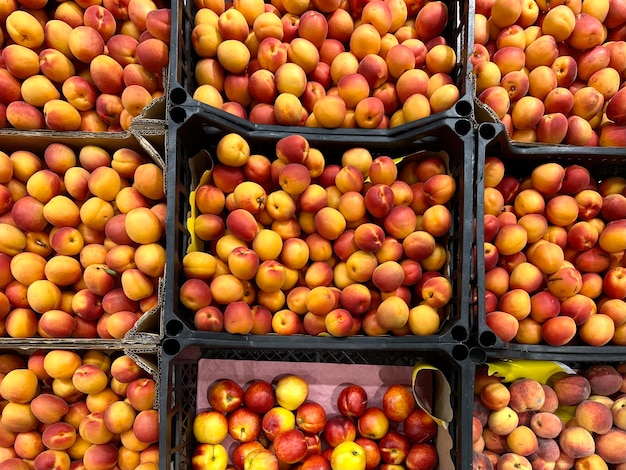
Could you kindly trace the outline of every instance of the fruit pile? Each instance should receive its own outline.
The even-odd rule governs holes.
[[[457,65],[457,54],[442,35],[449,21],[447,4],[441,1],[418,2],[399,0],[284,0],[265,3],[261,0],[236,0],[227,9],[224,0],[209,1],[197,0],[191,43],[199,59],[195,66],[195,79],[198,86],[193,92],[194,99],[231,113],[255,123],[332,128],[386,128],[417,120],[448,109],[459,100],[460,92],[452,76]]]
[[[235,468],[248,470],[257,469],[276,470],[283,468],[299,469],[368,470],[398,466],[411,470],[431,470],[437,467],[438,457],[433,441],[437,434],[437,424],[429,414],[417,406],[411,390],[400,384],[388,385],[382,396],[380,406],[371,406],[364,388],[356,384],[344,385],[337,396],[333,414],[319,403],[310,399],[309,385],[305,379],[295,374],[285,374],[277,378],[275,385],[261,379],[252,381],[244,388],[232,379],[215,380],[206,391],[211,409],[199,412],[194,419],[193,431],[196,442],[192,463],[194,469],[204,468],[210,460],[214,469],[225,470],[229,460]]]
[[[48,2],[44,0],[8,0],[0,10],[0,47],[2,51],[0,70],[0,128],[11,127],[22,130],[47,128],[62,131],[120,131],[129,129],[132,120],[154,99],[163,95],[163,68],[168,66],[171,19],[170,9],[153,0],[107,1]]]
[[[159,429],[158,412],[154,409],[155,383],[129,356],[121,355],[115,358],[95,350],[82,353],[70,350],[35,351],[26,359],[14,353],[0,354],[0,392],[3,402],[0,420],[0,466],[5,469],[81,468],[90,469],[118,468],[122,470],[157,470],[159,459]]]
[[[544,384],[529,378],[522,378],[506,384],[497,375],[488,375],[484,367],[477,370],[474,387],[473,428],[474,469],[508,469],[529,470],[537,468],[591,468],[596,469],[619,468],[626,462],[626,402],[624,380],[626,369],[622,363],[614,366],[607,364],[590,365],[581,370],[570,372],[555,372]]]
[[[553,3],[543,0],[478,0],[476,4],[474,50],[471,59],[476,77],[476,92],[480,101],[487,104],[504,124],[512,140],[524,142],[561,143],[583,146],[590,145],[626,147],[626,90],[623,85],[626,78],[626,8],[623,1],[600,0],[561,2]]]
[[[449,173],[443,155],[425,152],[422,158],[410,158],[398,165],[388,156],[373,157],[366,148],[351,148],[341,155],[342,164],[326,165],[322,152],[310,146],[304,136],[293,134],[278,140],[275,146],[276,159],[251,153],[248,143],[235,133],[223,136],[217,146],[211,180],[200,185],[194,195],[198,214],[194,221],[195,236],[206,242],[207,251],[190,251],[181,259],[186,280],[180,287],[180,303],[193,312],[195,326],[200,330],[247,334],[298,334],[345,336],[358,334],[433,335],[449,314],[449,304],[453,293],[452,284],[446,275],[448,266],[447,244],[453,220],[449,205],[456,192],[456,180]]]
[[[0,151],[0,334],[16,338],[44,337],[65,338],[123,338],[142,315],[158,305],[158,282],[164,271],[166,254],[162,242],[164,238],[166,209],[162,169],[145,155],[126,146],[110,152],[101,146],[87,144],[75,149],[61,143],[50,143],[40,155],[27,150],[17,150],[7,154]]]
[[[522,179],[509,175],[502,160],[492,156],[486,158],[484,168],[484,250],[486,323],[502,341],[529,344],[546,343],[555,347],[577,341],[597,347],[610,343],[626,345],[626,270],[622,253],[626,247],[626,180],[616,175],[597,181],[585,167],[575,164],[544,163],[534,168],[529,176]]]

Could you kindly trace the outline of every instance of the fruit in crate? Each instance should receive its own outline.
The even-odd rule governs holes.
[[[487,326],[503,341],[530,344],[546,343],[553,346],[580,344],[599,346],[607,344],[624,344],[625,318],[622,314],[626,295],[622,286],[622,267],[624,212],[623,177],[596,179],[585,167],[575,164],[563,166],[555,162],[542,164],[533,169],[528,177],[521,180],[508,174],[505,163],[496,157],[487,157],[485,164],[484,221],[485,309]]]
[[[454,223],[452,208],[457,191],[456,179],[450,175],[444,155],[425,152],[398,164],[386,155],[374,156],[365,148],[353,148],[342,153],[342,165],[327,165],[321,151],[310,147],[306,139],[295,133],[276,142],[276,160],[252,152],[247,142],[238,134],[227,134],[217,143],[217,162],[208,181],[197,188],[195,201],[198,213],[194,221],[194,233],[205,245],[204,251],[190,251],[182,259],[186,279],[181,288],[180,303],[193,312],[196,329],[244,334],[299,334],[345,336],[360,334],[433,335],[448,315],[453,291],[448,275],[448,252],[446,244]]]
[[[226,8],[197,1],[191,40],[192,46],[199,59],[195,65],[196,88],[192,90],[194,99],[259,124],[276,124],[285,126],[383,128],[393,127],[447,110],[459,100],[460,92],[454,78],[457,66],[457,52],[445,35],[449,19],[448,5],[440,1],[410,4],[394,0],[377,0],[357,5],[352,2],[307,5],[257,0],[243,4],[236,2]]]
[[[3,67],[0,71],[0,126],[28,130],[45,128],[63,131],[120,131],[128,129],[133,118],[139,115],[146,106],[163,94],[163,70],[168,64],[171,15],[170,9],[160,2],[134,0],[121,7],[112,3],[104,5],[81,2],[72,6],[40,2],[24,4],[13,2],[3,11],[3,21],[7,29],[2,51]]]
[[[387,403],[387,408],[366,405],[360,418],[339,413],[344,401],[322,404],[316,400],[317,387],[311,388],[303,377],[293,374],[278,375],[270,382],[253,378],[242,386],[245,398],[243,404],[234,411],[219,411],[211,407],[197,412],[193,423],[195,468],[204,468],[213,452],[222,456],[222,449],[229,449],[230,462],[236,469],[279,468],[290,465],[294,468],[315,468],[341,470],[349,468],[370,470],[388,465],[401,465],[405,468],[432,470],[437,466],[438,458],[433,442],[437,435],[437,426],[433,418],[425,412],[415,419],[407,418],[401,427],[395,425],[391,428],[392,416],[404,415],[406,409],[414,410],[417,406],[413,395],[399,392],[398,387],[408,391],[406,386],[397,384],[389,385],[382,392],[399,399]],[[258,393],[264,402],[269,395],[265,383],[276,389],[276,397],[280,396],[285,376],[300,389],[304,383],[313,393],[293,411],[272,402],[273,407],[265,411],[256,412],[248,408],[247,402],[254,403],[253,397]],[[244,439],[239,431],[250,429],[253,421],[261,422],[261,432],[252,439]],[[355,384],[345,384],[339,390],[339,394],[353,393],[361,387]],[[208,385],[207,396],[217,387],[221,387],[226,379],[217,379]],[[226,468],[227,462],[220,457],[217,468]],[[232,419],[237,419],[236,432],[230,426]],[[606,371],[598,371],[598,377],[604,377]],[[233,418],[240,413],[246,418]],[[361,396],[359,406],[363,404]]]
[[[505,382],[498,375],[489,375],[485,366],[477,367],[474,384],[473,431],[474,468],[492,468],[513,465],[517,468],[569,468],[590,466],[594,468],[606,468],[626,462],[626,454],[618,450],[623,445],[626,434],[617,413],[620,408],[623,386],[617,383],[618,376],[623,376],[624,364],[592,364],[571,372],[556,372],[543,383],[530,378],[519,378],[511,382]],[[495,396],[504,390],[508,390],[510,400],[495,400]]]
[[[4,375],[0,392],[5,405],[0,413],[0,425],[2,429],[2,465],[13,465],[6,468],[49,468],[73,468],[79,466],[92,469],[103,465],[110,469],[116,465],[121,469],[136,468],[158,468],[159,457],[158,442],[159,425],[157,412],[153,409],[155,397],[155,381],[128,356],[111,356],[95,350],[84,352],[69,350],[39,350],[26,357],[10,352],[0,354],[0,363]],[[148,405],[136,406],[137,401]]]
[[[120,148],[113,151],[91,144],[74,149],[64,144],[51,143],[41,155],[25,150],[0,154],[2,207],[0,217],[0,263],[2,270],[0,285],[0,309],[2,321],[2,335],[16,338],[45,337],[122,339],[142,315],[158,305],[158,281],[164,272],[165,250],[161,242],[164,237],[165,204],[162,169],[143,154],[130,148]]]
[[[626,64],[623,59],[626,46],[624,31],[626,20],[621,2],[602,2],[601,6],[594,4],[569,3],[554,5],[541,1],[520,2],[504,0],[478,3],[474,20],[475,28],[474,50],[470,59],[476,80],[476,95],[505,125],[511,139],[522,142],[561,143],[581,146],[592,145],[623,147],[626,143],[623,82],[625,78]]]

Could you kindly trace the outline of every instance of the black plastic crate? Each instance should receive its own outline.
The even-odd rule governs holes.
[[[172,32],[168,86],[168,119],[177,123],[182,123],[192,114],[199,112],[207,112],[238,127],[246,135],[262,132],[272,133],[286,130],[312,136],[320,132],[320,128],[296,127],[256,124],[209,105],[199,102],[192,97],[197,85],[194,73],[195,66],[199,59],[192,46],[191,37],[194,26],[194,19],[197,9],[193,0],[178,0],[176,8],[172,8]],[[427,126],[446,118],[473,118],[474,114],[473,88],[470,75],[471,65],[469,58],[474,36],[474,3],[468,0],[461,2],[444,0],[448,8],[448,23],[442,33],[448,44],[456,53],[457,65],[450,74],[459,91],[459,101],[448,110],[440,112],[414,122],[406,123],[396,128],[384,129],[324,129],[323,132],[330,138],[338,140],[348,140],[357,138],[363,143],[375,143],[392,142],[396,136],[422,126]],[[177,38],[173,36],[178,33]]]
[[[167,231],[168,263],[166,270],[165,334],[170,337],[195,338],[210,341],[214,344],[235,345],[247,348],[263,347],[269,345],[273,348],[354,349],[373,347],[380,349],[407,349],[421,343],[465,341],[469,333],[470,275],[471,266],[468,254],[471,249],[473,181],[473,134],[470,120],[449,120],[424,132],[414,132],[411,139],[381,146],[363,146],[360,142],[327,140],[326,134],[317,134],[309,139],[310,146],[320,149],[326,158],[327,163],[339,163],[343,151],[355,147],[367,147],[373,155],[388,155],[393,158],[406,156],[422,150],[446,152],[449,157],[448,170],[456,182],[457,193],[448,204],[452,214],[452,228],[442,241],[448,245],[448,260],[445,274],[453,284],[453,296],[449,305],[449,314],[436,335],[422,336],[382,336],[372,337],[361,335],[340,338],[308,335],[279,336],[275,334],[255,335],[237,335],[199,331],[194,327],[192,314],[180,303],[179,288],[185,280],[181,262],[191,241],[187,221],[190,211],[189,197],[193,183],[188,159],[203,151],[209,160],[221,136],[232,130],[218,122],[203,114],[194,114],[181,126],[170,126],[168,137],[168,218]],[[252,153],[261,153],[273,160],[276,141],[288,134],[259,134],[249,141]]]
[[[195,441],[192,428],[198,405],[198,395],[207,392],[203,389],[199,391],[198,376],[203,360],[258,361],[278,361],[275,366],[276,375],[290,372],[289,363],[317,363],[329,368],[350,365],[377,365],[381,367],[382,378],[384,366],[415,366],[419,361],[424,361],[442,372],[451,389],[450,400],[453,416],[448,428],[451,443],[440,427],[437,440],[443,438],[450,449],[450,460],[454,466],[443,466],[441,454],[439,468],[471,468],[471,434],[465,431],[471,428],[471,407],[466,406],[472,398],[473,369],[475,364],[468,359],[468,348],[464,345],[424,345],[405,352],[390,352],[383,354],[373,351],[355,351],[301,350],[279,351],[269,347],[251,350],[215,347],[212,343],[201,341],[188,341],[169,338],[163,342],[162,367],[163,373],[160,388],[160,422],[161,428],[160,461],[163,467],[180,469],[190,468]],[[311,379],[316,384],[340,385],[329,374],[330,382],[318,376]],[[410,384],[411,377],[402,378],[393,376],[393,382]],[[329,414],[337,410],[326,410]]]
[[[505,166],[505,173],[518,178],[530,176],[531,171],[539,165],[550,162],[555,162],[565,166],[574,164],[582,166],[588,169],[592,177],[598,181],[608,177],[626,175],[626,160],[623,149],[592,147],[533,145],[524,146],[512,145],[502,124],[483,123],[478,126],[476,145],[476,207],[475,211],[476,221],[476,258],[474,262],[475,269],[473,283],[474,294],[473,317],[475,338],[478,346],[515,355],[517,351],[534,354],[552,353],[571,354],[577,353],[588,354],[623,354],[626,349],[622,346],[609,343],[602,346],[587,345],[575,336],[571,342],[563,346],[552,346],[543,342],[539,344],[528,344],[508,343],[499,338],[485,323],[485,278],[483,246],[484,242],[484,227],[482,223],[484,216],[484,171],[485,157],[494,156],[503,161]]]
[[[545,384],[551,375],[563,372],[567,374],[575,374],[585,376],[585,370],[595,366],[609,366],[615,369],[621,374],[623,370],[625,359],[623,352],[599,350],[595,353],[583,352],[579,350],[573,351],[558,351],[543,349],[530,352],[521,350],[508,350],[485,349],[479,347],[470,349],[470,356],[476,365],[472,369],[473,380],[486,374],[500,376],[507,387],[517,379],[531,379]],[[591,387],[588,401],[598,401],[605,404],[610,403],[624,396],[621,390],[607,396]],[[576,405],[561,405],[554,413],[565,422],[574,417]],[[476,415],[480,420],[485,418],[484,413],[489,411],[483,405],[475,406]],[[597,381],[603,387],[615,389],[615,381]],[[609,377],[609,372],[603,368],[596,378]],[[621,428],[613,424],[612,431],[623,432]],[[472,399],[479,402],[479,395],[474,391]],[[522,414],[527,413],[532,416],[533,411],[527,411],[519,415],[521,426]],[[594,439],[601,437],[600,433],[591,433]],[[478,378],[484,386],[487,382],[484,378]],[[569,424],[564,424],[563,429],[567,428]],[[490,363],[494,367],[487,368]],[[558,443],[559,435],[555,439]],[[474,389],[474,383],[470,386]]]

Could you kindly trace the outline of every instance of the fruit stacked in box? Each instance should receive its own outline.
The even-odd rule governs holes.
[[[610,0],[565,2],[502,0],[489,1],[477,0],[474,21],[474,51],[470,58],[476,78],[476,94],[505,125],[511,139],[518,142],[622,147],[626,145],[626,92],[623,86],[626,75],[626,14],[623,2]]]
[[[161,421],[169,438],[163,440],[161,462],[176,468],[252,469],[256,468],[329,469],[342,469],[441,468],[468,468],[472,453],[462,454],[459,445],[471,449],[471,433],[462,432],[471,426],[471,388],[462,386],[466,368],[444,349],[426,348],[421,353],[391,351],[383,355],[370,351],[316,351],[264,349],[217,349],[204,346],[200,343],[189,343],[172,355],[165,355],[164,370],[168,378],[159,390],[168,392],[161,396]]]
[[[410,387],[396,383],[385,388],[379,406],[374,406],[365,389],[357,384],[343,385],[338,394],[333,409],[326,410],[322,404],[309,394],[309,383],[297,374],[286,374],[276,378],[276,384],[260,379],[253,380],[244,387],[231,379],[219,379],[210,384],[206,392],[210,408],[197,414],[194,419],[193,428],[196,444],[192,461],[194,468],[201,468],[205,461],[220,458],[225,465],[230,456],[236,468],[256,468],[262,465],[269,470],[276,469],[281,465],[300,465],[292,468],[308,468],[316,464],[320,468],[358,468],[373,469],[385,464],[403,465],[408,469],[435,469],[438,462],[437,450],[431,441],[436,437],[438,425],[431,415],[417,406]],[[229,450],[222,444],[228,435],[234,441]]]
[[[319,0],[291,1],[236,0],[232,4],[199,0],[194,3],[189,38],[193,48],[193,63],[187,65],[193,72],[193,85],[187,90],[196,100],[257,124],[307,127],[387,129],[449,110],[465,92],[465,53],[467,5],[440,1],[419,2],[392,0],[360,1]]]
[[[462,199],[463,183],[457,172],[464,166],[463,153],[420,151],[410,156],[404,147],[401,154],[373,154],[364,147],[352,147],[333,156],[333,148],[312,147],[304,137],[295,133],[263,145],[246,142],[239,134],[230,133],[217,136],[212,169],[195,189],[194,206],[189,226],[196,240],[180,257],[185,279],[180,281],[179,302],[197,330],[238,334],[318,335],[342,337],[357,335],[436,335],[448,319],[458,321],[462,313],[455,308],[461,293],[453,288],[462,272],[456,270],[459,238],[463,232]],[[407,157],[396,164],[394,156]]]
[[[0,466],[4,469],[39,469],[50,468],[61,469],[80,468],[91,469],[118,468],[122,470],[155,470],[159,468],[159,429],[158,414],[155,408],[155,381],[130,356],[115,353],[110,355],[95,350],[85,351],[60,349],[56,350],[35,350],[28,355],[6,350],[0,353],[0,366],[1,370],[0,395],[4,403],[0,414]]]
[[[169,7],[159,1],[145,0],[92,2],[88,1],[69,2],[49,2],[45,0],[4,2],[0,13],[2,60],[0,68],[0,128],[8,127],[25,130],[48,129],[67,131],[120,131],[129,129],[132,119],[140,114],[145,107],[163,94],[163,69],[168,66],[171,15]]]
[[[474,385],[473,441],[474,469],[511,469],[528,470],[538,468],[591,468],[596,469],[621,468],[626,462],[626,424],[624,420],[624,374],[626,370],[623,362],[604,361],[587,357],[571,368],[570,358],[566,364],[540,361],[524,360],[520,367],[510,368],[510,364],[498,361],[477,368]],[[500,367],[509,373],[499,373],[496,369]]]
[[[486,149],[480,168],[484,175],[484,192],[479,201],[484,245],[479,247],[483,261],[479,269],[484,273],[484,318],[480,319],[481,325],[491,329],[500,341],[529,345],[567,346],[578,345],[626,345],[626,290],[624,286],[624,264],[626,203],[623,159],[586,157],[554,153],[522,157],[511,153],[492,151],[495,146]]]
[[[31,137],[30,141],[18,137],[14,140],[7,139],[6,153],[0,152],[0,328],[2,336],[20,339],[33,337],[56,338],[91,338],[122,339],[145,312],[150,312],[159,306],[158,283],[163,274],[166,255],[162,235],[165,229],[165,202],[162,170],[133,139],[117,139],[109,142],[76,140],[65,143]]]

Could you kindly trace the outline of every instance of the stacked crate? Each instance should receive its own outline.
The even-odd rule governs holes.
[[[460,59],[452,75],[461,97],[450,109],[396,127],[375,129],[321,128],[254,123],[196,99],[195,92],[202,85],[196,75],[196,66],[202,59],[193,48],[194,19],[199,11],[198,4],[181,2],[172,22],[180,35],[170,71],[168,113],[168,181],[176,181],[176,186],[169,185],[167,237],[168,255],[164,317],[163,372],[167,377],[160,390],[162,431],[161,460],[176,468],[189,468],[195,451],[201,444],[194,439],[193,425],[196,414],[205,411],[208,385],[222,376],[213,370],[229,370],[227,364],[234,362],[232,374],[224,374],[244,386],[256,376],[256,370],[271,370],[273,377],[308,370],[326,372],[308,376],[311,400],[321,400],[329,416],[338,414],[334,400],[321,399],[317,390],[321,388],[337,393],[348,375],[355,384],[360,382],[349,373],[360,365],[377,375],[386,376],[397,366],[404,367],[402,375],[384,380],[370,389],[369,405],[381,407],[381,393],[393,382],[411,387],[410,369],[425,361],[440,371],[451,388],[451,396],[438,396],[429,411],[435,414],[448,406],[452,413],[439,430],[437,446],[441,468],[467,468],[472,457],[462,450],[470,445],[467,429],[471,418],[466,407],[469,389],[462,386],[472,372],[466,342],[470,334],[471,262],[467,256],[472,246],[473,202],[473,151],[474,141],[472,91],[467,69],[467,46],[471,39],[470,4],[447,3],[449,21],[443,34]],[[442,311],[441,326],[423,335],[414,334],[406,328],[393,334],[388,330],[376,336],[367,328],[356,327],[353,333],[336,336],[327,333],[311,334],[302,329],[304,312],[298,314],[300,326],[294,335],[271,327],[260,334],[236,334],[214,330],[198,321],[197,309],[191,308],[181,287],[189,280],[183,261],[190,251],[201,251],[216,256],[215,242],[203,241],[197,237],[189,220],[198,211],[193,205],[192,193],[208,181],[206,174],[221,164],[217,157],[219,141],[234,132],[248,143],[252,155],[264,155],[272,162],[277,158],[276,143],[295,134],[304,137],[308,146],[324,155],[325,167],[341,166],[344,153],[355,148],[364,149],[371,159],[384,156],[394,159],[398,169],[432,156],[441,156],[456,186],[454,194],[446,204],[452,216],[452,225],[438,239],[447,254],[440,271],[451,283],[453,295]],[[228,305],[215,303],[223,313]],[[269,194],[280,187],[267,185]],[[307,234],[303,232],[295,237],[305,240]],[[271,312],[287,309],[286,303]],[[366,387],[370,382],[363,377],[362,384]],[[297,284],[306,285],[304,278]]]
[[[410,43],[414,53],[446,43],[457,60],[434,84],[454,87],[459,96],[441,110],[427,98],[414,101],[435,109],[419,119],[396,102],[372,129],[347,126],[320,127],[310,102],[296,125],[279,125],[279,114],[254,113],[241,88],[243,75],[225,65],[241,58],[209,51],[236,30],[217,40],[219,14],[232,6],[216,0],[180,0],[170,5],[134,0],[127,4],[98,6],[81,1],[50,5],[20,1],[21,8],[43,23],[44,43],[23,49],[15,35],[24,12],[4,20],[0,85],[0,148],[7,156],[32,151],[27,160],[62,174],[44,155],[55,146],[80,154],[84,148],[97,149],[106,167],[120,148],[130,149],[155,166],[155,181],[163,180],[163,197],[145,201],[159,220],[164,267],[125,285],[150,290],[116,317],[125,323],[107,328],[107,318],[132,304],[85,307],[71,297],[101,302],[106,290],[83,278],[37,298],[34,288],[28,297],[28,284],[57,276],[42,267],[56,255],[71,257],[82,272],[98,261],[113,287],[123,291],[122,272],[138,267],[134,259],[107,269],[104,253],[125,243],[110,224],[110,233],[81,232],[95,247],[91,261],[46,241],[53,221],[40,230],[29,226],[23,245],[6,237],[20,223],[7,209],[0,216],[0,373],[37,379],[38,393],[56,394],[77,410],[86,401],[91,415],[107,411],[97,399],[129,402],[143,426],[111,430],[109,440],[89,443],[118,468],[192,468],[207,448],[196,437],[195,420],[208,409],[209,387],[219,379],[231,379],[244,388],[257,378],[275,384],[285,374],[307,377],[310,401],[320,401],[329,417],[338,415],[337,395],[349,384],[361,385],[369,391],[369,406],[382,407],[383,392],[396,383],[412,390],[419,406],[438,421],[435,446],[439,468],[552,468],[621,468],[626,435],[619,413],[623,395],[626,291],[622,284],[626,190],[624,180],[624,20],[620,1],[583,3],[574,17],[575,5],[552,7],[539,1],[523,5],[516,21],[506,16],[507,1],[487,2],[429,2],[430,14],[446,12],[448,20],[437,36]],[[433,238],[441,261],[420,255],[414,245],[397,243],[395,258],[423,274],[446,279],[450,297],[420,317],[413,311],[426,302],[417,279],[387,292],[369,276],[354,283],[366,287],[374,301],[410,308],[409,320],[389,328],[378,323],[376,307],[354,313],[341,299],[341,291],[354,281],[347,273],[349,254],[362,248],[347,236],[318,237],[315,212],[300,209],[301,196],[289,195],[296,209],[290,225],[273,224],[270,214],[255,214],[263,229],[318,249],[303,266],[287,268],[283,285],[260,300],[256,277],[235,282],[244,292],[235,299],[211,285],[216,273],[229,274],[228,258],[216,239],[203,238],[197,190],[206,186],[219,187],[226,206],[205,219],[228,226],[228,216],[236,209],[234,188],[246,179],[273,193],[282,189],[278,176],[283,165],[306,163],[283,154],[281,143],[294,138],[324,164],[310,182],[326,191],[337,173],[362,163],[348,155],[356,150],[367,161],[389,156],[405,188],[419,182],[413,172],[422,161],[441,163],[456,187],[445,203],[450,226]],[[13,402],[0,426],[0,464],[40,468],[46,458],[82,461],[89,432],[76,425],[77,444],[59,449],[40,437],[54,424],[37,412],[28,424],[11,424],[10,411],[34,399],[19,397],[8,380],[0,385],[2,399]],[[332,312],[352,326],[348,331],[323,320],[326,313],[307,317],[302,294],[320,286],[337,297]],[[93,364],[105,371],[104,393],[80,384],[80,377],[41,364],[48,353],[88,370]],[[266,177],[221,162],[219,145],[228,138],[258,157]],[[1,183],[0,206],[31,192],[24,177],[15,174]],[[106,43],[111,35],[109,18],[118,21],[114,36],[131,36],[91,52],[79,38],[97,28]],[[259,315],[250,328],[224,324],[225,312],[239,307]],[[388,233],[399,229],[373,213],[347,223],[346,232],[368,223]],[[76,70],[61,80],[46,61],[63,56]],[[551,434],[532,423],[545,415],[557,415],[562,427]],[[37,254],[32,270],[10,265],[21,251]],[[520,69],[504,78],[520,57],[519,48],[524,37],[528,86]],[[145,386],[153,405],[138,404],[125,390]],[[422,216],[426,206],[406,203],[415,211],[417,232],[427,232]],[[79,85],[95,93],[78,113]],[[321,0],[311,2],[310,16],[331,14]],[[104,218],[121,212],[118,202],[103,201]],[[327,279],[307,279],[307,268],[317,263]],[[574,29],[574,19],[592,30],[604,22],[603,35]],[[541,404],[520,403],[520,396],[533,397],[541,384]],[[330,80],[327,71],[311,70],[306,80]],[[343,184],[363,200],[370,183],[354,187]],[[141,47],[127,58],[119,48],[123,42]],[[415,16],[423,4],[406,1],[408,13]],[[100,165],[84,159],[85,178]],[[146,242],[129,239],[126,256]],[[68,55],[58,52],[74,28]],[[266,13],[284,7],[284,1],[265,4]],[[232,439],[226,439],[229,464],[234,464]],[[568,189],[546,187],[570,177]],[[416,28],[438,27],[436,15]],[[356,11],[365,5],[351,0],[341,5]],[[253,246],[253,239],[229,241],[234,246]],[[100,196],[96,183],[91,192],[85,182],[85,197]],[[337,202],[343,191],[336,186],[328,192]],[[560,91],[548,96],[553,74]],[[403,431],[404,422],[392,422],[390,430]],[[570,442],[583,439],[587,445],[575,450]],[[64,182],[59,189],[80,200]],[[572,21],[554,29],[561,15]],[[578,61],[578,75],[572,78],[572,61]],[[344,92],[328,84],[325,94]],[[61,298],[52,308],[48,302],[58,292]],[[25,449],[29,438],[41,451]],[[36,54],[41,68],[29,71]],[[57,221],[66,212],[64,208],[51,215]],[[497,420],[508,412],[507,427]],[[300,300],[287,297],[299,288]],[[597,413],[604,422],[585,419]],[[153,440],[158,413],[158,439]]]

